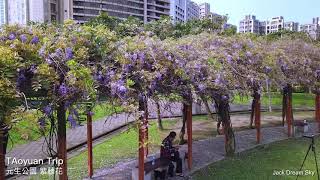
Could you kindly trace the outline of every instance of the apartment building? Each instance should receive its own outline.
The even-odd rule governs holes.
[[[251,33],[260,34],[260,24],[259,20],[256,19],[256,16],[252,15],[246,15],[244,19],[240,21],[239,28],[239,33]]]
[[[199,5],[199,17],[202,19],[208,17],[210,14],[210,4],[208,3],[203,3]]]
[[[92,18],[98,16],[102,12],[107,12],[108,15],[117,17],[121,19],[125,19],[131,16],[135,17],[145,22],[145,23],[154,20],[160,19],[161,16],[170,16],[170,0],[120,0],[122,1],[116,0],[73,0],[72,9],[72,18],[78,22],[82,23],[88,21]]]
[[[284,28],[285,30],[298,32],[299,28],[299,23],[295,22],[285,22],[284,24]]]
[[[283,29],[284,29],[284,20],[283,16],[277,16],[279,17],[274,17],[270,20],[266,21],[266,34],[274,33],[279,31]]]
[[[185,0],[171,0],[170,3],[170,16],[174,24],[175,23],[181,23],[185,22],[186,18],[185,16],[186,14],[186,9],[187,1]]]
[[[299,30],[299,31],[303,32],[308,33],[311,38],[316,40],[320,39],[320,17],[315,17],[317,18],[313,18],[312,23],[313,24],[306,24],[300,25]]]
[[[259,34],[261,35],[265,35],[266,33],[266,21],[259,21]]]
[[[200,9],[200,7],[194,2],[190,0],[186,0],[186,5],[185,18],[185,22],[189,20],[195,19],[199,19]]]

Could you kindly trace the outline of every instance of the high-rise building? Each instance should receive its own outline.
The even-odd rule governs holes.
[[[260,24],[259,20],[256,19],[256,16],[252,15],[247,15],[246,14],[245,19],[244,19],[240,21],[239,29],[239,33],[251,33],[260,34]]]
[[[0,0],[0,26],[7,23],[7,1],[5,0]]]
[[[186,0],[186,6],[185,17],[185,21],[191,20],[194,19],[199,19],[200,9],[198,5],[194,2],[190,0]]]
[[[72,18],[78,22],[82,23],[88,21],[92,18],[98,16],[102,12],[107,12],[108,15],[117,17],[121,19],[125,19],[131,16],[138,18],[146,23],[150,21],[160,19],[161,16],[170,16],[170,0],[123,0],[119,1],[111,0],[73,0],[72,6],[70,9]]]
[[[186,10],[187,0],[171,0],[170,3],[170,16],[175,24],[181,22],[179,23],[185,22],[186,18],[185,16],[186,12]]]
[[[284,28],[285,30],[297,32],[299,29],[299,23],[295,22],[285,22],[284,24]]]
[[[281,16],[277,16],[279,17],[274,17],[270,20],[266,21],[266,34],[268,34],[280,31],[280,30],[284,29],[284,18]]]
[[[201,19],[208,17],[210,14],[210,4],[208,3],[203,3],[199,5],[200,10],[200,14],[199,15]]]

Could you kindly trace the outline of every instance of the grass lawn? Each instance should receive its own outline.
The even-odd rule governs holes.
[[[277,179],[281,180],[286,179],[291,180],[297,177],[292,175],[276,176],[273,175],[275,169],[279,171],[284,170],[285,175],[287,170],[298,171],[302,162],[310,142],[309,139],[300,138],[298,139],[292,139],[278,142],[267,145],[264,147],[259,147],[239,154],[234,157],[223,160],[212,164],[205,168],[198,171],[192,175],[192,179],[199,180],[212,180],[216,179],[221,180],[252,180],[261,179],[266,180]],[[310,180],[317,179],[314,159],[313,154],[309,154],[304,167],[303,170],[309,170],[315,172],[314,176],[304,176],[298,179],[303,179]],[[320,163],[320,138],[316,138],[316,145],[318,164]]]
[[[40,139],[42,135],[39,129],[39,126],[37,121],[38,119],[41,115],[37,114],[37,111],[33,110],[26,116],[25,116],[23,120],[18,122],[15,124],[10,132],[10,137],[8,147],[9,149],[18,145],[25,144],[31,141],[34,141]],[[93,112],[94,112],[93,121],[98,120],[102,118],[111,114],[115,111],[120,112],[122,108],[118,107],[112,108],[112,106],[108,104],[99,104],[94,107]],[[67,126],[68,128],[69,126],[69,122]]]
[[[296,107],[314,107],[315,98],[314,94],[302,93],[293,93],[293,106]],[[271,95],[271,104],[275,106],[282,106],[282,96],[280,92],[272,92]],[[238,95],[237,94],[234,98],[234,99],[233,103],[238,104],[243,104],[247,105],[250,103],[251,97],[241,97]],[[262,96],[262,105],[267,106],[269,105],[269,97],[267,93],[263,93]]]

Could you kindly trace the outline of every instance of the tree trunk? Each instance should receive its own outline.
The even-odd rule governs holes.
[[[217,130],[217,134],[219,135],[223,134],[220,132],[221,123],[222,124],[221,120],[221,116],[219,114],[218,110],[219,106],[217,101],[215,99],[215,109],[217,116],[217,127],[216,125]]]
[[[287,88],[284,88],[283,91],[282,106],[282,126],[285,126],[286,110],[287,104]]]
[[[251,109],[250,124],[250,128],[253,129],[254,129],[253,124],[254,121],[253,121],[255,113],[255,106],[256,102],[255,95],[253,95],[253,99],[251,105]]]
[[[6,151],[8,140],[8,129],[5,127],[1,127],[0,132],[0,179],[5,179],[6,170],[5,165],[5,161]]]
[[[225,95],[224,97],[220,95],[221,96],[216,97],[215,102],[217,103],[218,109],[218,113],[220,117],[224,129],[225,139],[225,151],[227,156],[230,156],[234,154],[235,152],[235,138],[234,133],[232,127],[229,111],[230,111],[229,102],[228,97],[227,99]]]
[[[207,99],[206,101],[206,99],[202,97],[203,98],[201,98],[204,104],[208,115],[208,119],[210,119],[214,121],[215,119],[213,114],[211,110],[210,111],[210,107],[208,101]]]
[[[183,102],[182,113],[182,127],[179,134],[180,141],[179,142],[180,145],[185,144],[186,140],[184,138],[185,133],[185,129],[187,118],[187,108],[185,104]]]
[[[159,130],[163,130],[162,120],[161,117],[161,113],[159,101],[155,101],[156,106],[157,110],[157,125]]]

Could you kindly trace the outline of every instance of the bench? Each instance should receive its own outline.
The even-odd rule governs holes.
[[[162,180],[163,179],[165,179],[166,173],[170,163],[171,163],[171,161],[166,159],[160,158],[156,158],[154,161],[154,164],[152,164],[152,162],[153,160],[148,160],[148,161],[144,163],[144,175],[145,173],[144,179],[147,180],[151,180],[152,173],[154,170],[154,175],[158,177]],[[133,168],[132,175],[132,180],[138,180],[139,178],[139,170],[137,165],[134,170]]]

